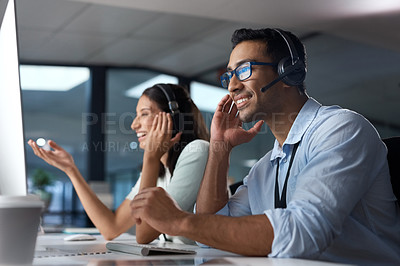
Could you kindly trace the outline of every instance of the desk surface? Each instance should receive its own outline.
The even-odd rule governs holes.
[[[195,246],[185,246],[189,249],[194,249],[197,253],[194,255],[168,255],[148,256],[146,257],[122,253],[108,251],[104,245],[107,243],[101,235],[95,235],[96,240],[92,241],[64,241],[65,234],[44,234],[46,235],[38,235],[34,260],[32,265],[96,265],[100,266],[107,265],[200,265],[204,264],[209,265],[272,265],[277,266],[281,265],[312,266],[321,265],[325,266],[334,265],[344,265],[317,261],[294,259],[276,259],[261,257],[245,257],[232,253],[210,248],[202,248]],[[128,234],[124,234],[113,241],[134,241],[136,237]]]

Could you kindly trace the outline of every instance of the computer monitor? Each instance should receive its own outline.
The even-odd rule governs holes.
[[[17,41],[15,0],[0,0],[0,126],[0,195],[26,195],[27,191],[25,153],[25,144],[23,126],[21,95],[19,72],[18,47]]]

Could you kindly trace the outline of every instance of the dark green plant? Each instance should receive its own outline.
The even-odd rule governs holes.
[[[55,179],[53,175],[52,175],[48,172],[42,169],[38,168],[34,171],[34,172],[32,176],[32,184],[35,189],[41,190],[45,190],[47,188],[46,187],[50,186],[54,183]]]

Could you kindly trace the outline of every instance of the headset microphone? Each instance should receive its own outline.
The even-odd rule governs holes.
[[[261,92],[265,92],[268,89],[274,85],[278,82],[282,80],[285,77],[290,74],[288,71],[287,73],[283,73],[283,74],[278,76],[278,78],[277,78],[265,86],[261,88]]]

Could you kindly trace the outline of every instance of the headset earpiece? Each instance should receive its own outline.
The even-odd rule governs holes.
[[[173,137],[176,133],[184,131],[183,130],[183,124],[184,126],[183,115],[179,109],[179,105],[177,101],[174,93],[171,87],[167,84],[155,84],[157,85],[153,86],[158,88],[163,92],[167,99],[170,112],[173,122]]]
[[[298,59],[294,59],[294,65],[291,57],[286,57],[282,59],[281,59],[279,63],[278,64],[277,71],[279,76],[283,76],[282,81],[286,84],[290,86],[297,86],[302,84],[305,79],[306,73],[306,69],[304,64],[302,60]]]
[[[280,60],[277,71],[282,81],[286,84],[290,86],[297,86],[302,84],[305,79],[306,73],[306,67],[303,61],[299,57],[296,49],[291,39],[282,31],[278,29],[274,29],[285,41],[289,50],[290,57],[286,57]]]
[[[183,132],[183,124],[184,126],[183,114],[179,112],[180,113],[176,113],[172,114],[171,112],[171,116],[173,121],[173,136],[175,136],[175,134],[179,132]]]

